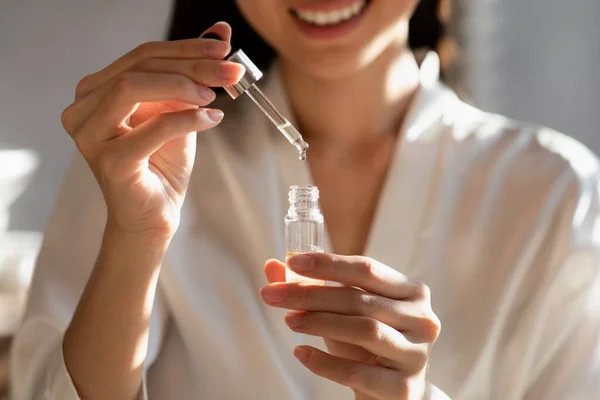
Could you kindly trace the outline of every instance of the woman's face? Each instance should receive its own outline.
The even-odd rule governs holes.
[[[279,54],[304,72],[320,78],[332,79],[349,75],[369,64],[386,49],[392,46],[406,46],[409,19],[419,0],[236,0],[238,7],[247,20],[253,27]]]

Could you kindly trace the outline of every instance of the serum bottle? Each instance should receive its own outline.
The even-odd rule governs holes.
[[[324,219],[319,208],[319,189],[315,186],[291,186],[289,193],[289,208],[285,220],[286,265],[291,256],[298,254],[306,253],[323,252],[324,230]],[[299,275],[295,273],[288,268],[286,271],[286,282],[303,282],[324,285],[323,281],[307,278]]]

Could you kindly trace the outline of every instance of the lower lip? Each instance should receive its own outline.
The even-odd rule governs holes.
[[[294,15],[292,17],[301,31],[307,36],[313,39],[327,40],[338,39],[348,35],[356,29],[364,17],[370,4],[367,4],[360,14],[348,20],[336,25],[318,26],[309,23],[301,20]]]

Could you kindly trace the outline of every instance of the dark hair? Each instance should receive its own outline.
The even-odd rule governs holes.
[[[226,21],[232,26],[234,33],[232,40],[232,47],[237,48],[243,48],[261,70],[265,70],[271,62],[274,56],[274,52],[256,33],[245,20],[239,11],[234,0],[176,0],[175,6],[172,16],[168,39],[175,40],[198,37],[205,30],[217,22],[222,20]],[[439,0],[421,0],[410,22],[409,43],[412,49],[423,48],[436,49],[442,35],[442,25],[438,19],[438,10]]]

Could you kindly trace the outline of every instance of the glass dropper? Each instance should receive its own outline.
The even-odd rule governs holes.
[[[308,145],[303,139],[299,132],[275,107],[272,103],[256,85],[256,83],[263,75],[256,65],[252,62],[242,50],[238,50],[227,59],[230,61],[239,63],[245,66],[246,72],[240,81],[235,85],[223,87],[233,99],[238,98],[241,94],[246,93],[256,104],[277,128],[298,151],[300,160],[306,160],[306,153],[308,149]]]

